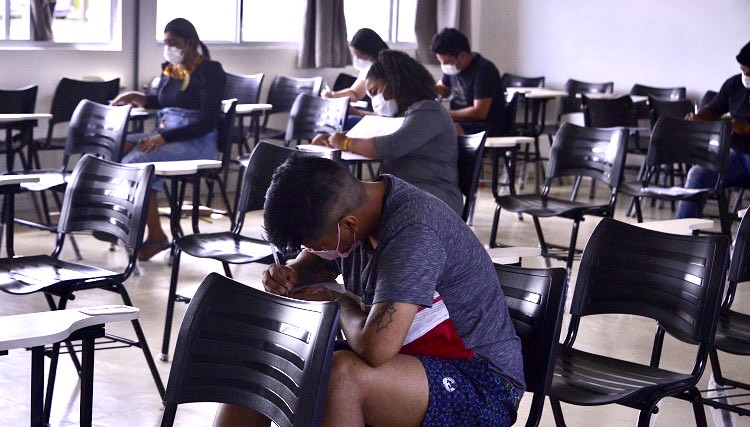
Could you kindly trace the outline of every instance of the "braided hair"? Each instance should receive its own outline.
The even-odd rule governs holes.
[[[385,85],[389,86],[398,105],[400,114],[418,101],[435,98],[435,80],[424,66],[405,53],[393,50],[385,50],[380,53],[368,72],[367,78],[375,78],[384,81]]]

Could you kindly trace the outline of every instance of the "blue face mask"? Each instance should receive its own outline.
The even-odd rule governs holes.
[[[354,234],[354,239],[352,244],[347,251],[343,253],[339,251],[341,240],[340,225],[341,224],[337,223],[337,230],[338,234],[337,241],[337,245],[335,250],[323,250],[317,251],[307,247],[306,251],[323,259],[328,260],[335,260],[339,258],[345,258],[350,256],[348,255],[362,243],[356,239],[356,234]]]

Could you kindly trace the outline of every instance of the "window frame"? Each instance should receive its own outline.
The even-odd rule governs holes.
[[[123,1],[117,0],[110,0],[111,4],[110,23],[110,42],[78,42],[70,43],[66,42],[44,41],[0,39],[0,51],[66,50],[97,51],[122,51],[123,43]],[[0,0],[0,2],[4,2],[6,17],[10,15],[10,0]],[[6,37],[9,34],[10,20],[6,18],[5,22],[6,30]]]

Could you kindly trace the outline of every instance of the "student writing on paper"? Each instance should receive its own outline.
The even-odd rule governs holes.
[[[336,301],[340,309],[340,323],[350,348],[334,351],[324,425],[358,426],[371,425],[511,426],[515,420],[518,403],[525,388],[521,350],[493,264],[474,232],[449,208],[434,197],[396,177],[384,175],[374,182],[360,182],[337,162],[317,157],[293,156],[275,171],[264,206],[264,225],[269,240],[279,247],[297,247],[303,243],[308,249],[281,269],[272,265],[264,274],[264,289],[275,294],[289,295],[296,285],[331,279],[342,269],[346,290],[362,298],[362,303],[347,294],[324,290],[308,292],[307,299]],[[407,348],[421,309],[443,304],[447,316],[442,333],[421,349]],[[220,406],[214,425],[269,425],[268,420],[258,412],[226,404]]]
[[[404,121],[400,128],[391,134],[370,138],[351,138],[341,133],[330,135],[317,135],[312,144],[323,145],[382,160],[381,172],[394,175],[422,189],[444,201],[461,216],[463,201],[458,182],[458,152],[457,137],[450,115],[435,99],[434,79],[425,67],[403,52],[388,50],[382,52],[370,68],[366,80],[366,87],[372,99],[375,112],[382,116],[404,116]]]

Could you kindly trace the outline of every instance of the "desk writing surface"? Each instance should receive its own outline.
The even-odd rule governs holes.
[[[236,109],[236,114],[247,114],[252,113],[258,111],[264,111],[272,109],[274,107],[270,104],[264,103],[259,103],[255,104],[237,104]]]
[[[691,235],[693,231],[713,229],[714,224],[714,220],[699,218],[683,218],[681,219],[677,219],[645,222],[641,223],[634,223],[633,225],[646,229],[667,233],[685,235]]]
[[[9,175],[0,175],[0,186],[6,186],[24,183],[34,183],[40,181],[40,176],[31,174],[32,175],[16,174],[11,174]]]
[[[198,170],[207,169],[215,169],[221,167],[221,161],[217,160],[203,159],[198,160],[190,160],[170,161],[154,162],[132,163],[127,165],[142,167],[150,164],[155,166],[155,174],[159,176],[171,176],[188,175],[196,173]]]
[[[355,161],[366,162],[376,161],[378,160],[362,155],[351,152],[347,152],[341,151],[341,159],[344,161]],[[313,152],[328,152],[336,150],[332,148],[324,146],[319,145],[307,144],[301,144],[297,146],[298,150]]]
[[[59,342],[67,338],[75,331],[90,326],[114,322],[138,319],[139,309],[135,307],[119,305],[101,306],[41,312],[0,317],[0,351],[4,351],[17,348],[34,347]],[[87,310],[100,311],[105,314],[90,315],[83,312]]]
[[[0,123],[5,122],[11,122],[27,120],[51,119],[53,114],[45,113],[10,113],[8,114],[0,114]]]

